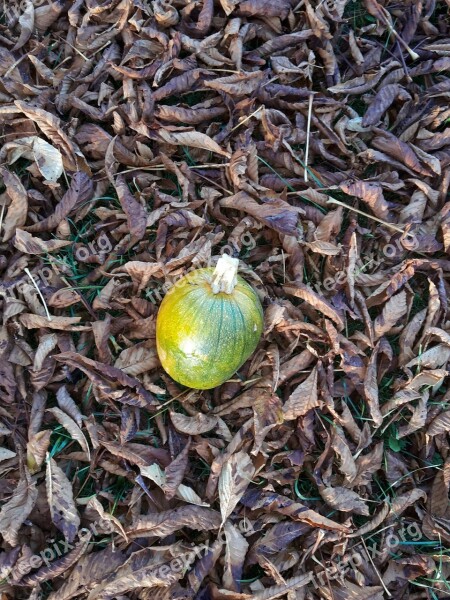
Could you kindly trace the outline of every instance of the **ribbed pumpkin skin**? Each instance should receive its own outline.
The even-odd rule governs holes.
[[[163,299],[157,318],[156,329],[157,352],[164,369],[174,380],[188,387],[199,389],[211,389],[223,383],[234,374],[254,351],[260,339],[263,327],[263,313],[260,301],[253,289],[240,276],[232,294],[222,293],[214,294],[209,286],[214,268],[204,268],[192,272],[179,281]]]

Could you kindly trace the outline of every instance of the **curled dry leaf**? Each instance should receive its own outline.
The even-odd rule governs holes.
[[[7,241],[13,237],[16,229],[25,225],[27,219],[28,203],[27,193],[19,178],[16,174],[10,172],[4,167],[0,167],[0,173],[6,188],[7,193],[11,200],[9,207],[3,221],[3,234],[2,241]]]
[[[146,229],[147,216],[143,207],[134,197],[130,191],[126,182],[123,176],[119,175],[116,179],[115,184],[116,191],[123,210],[127,217],[128,227],[131,234],[135,241],[138,241],[144,237]]]
[[[264,492],[260,490],[250,489],[241,500],[243,505],[253,510],[262,509],[275,512],[287,516],[296,521],[299,521],[310,526],[332,531],[349,532],[349,527],[322,516],[317,512],[306,507],[304,505],[279,494],[268,492]]]
[[[306,285],[300,283],[296,284],[287,284],[283,286],[283,289],[290,295],[300,298],[309,304],[314,308],[318,310],[331,319],[337,326],[339,330],[342,330],[344,326],[343,320],[336,310],[324,299]]]
[[[36,486],[36,482],[32,480],[29,471],[25,468],[12,497],[7,503],[3,505],[0,511],[0,532],[6,542],[12,546],[16,546],[18,542],[18,534],[20,528],[31,512],[37,499],[38,493]]]
[[[225,556],[225,566],[223,578],[223,584],[226,589],[240,591],[240,581],[242,574],[243,566],[249,545],[246,539],[238,529],[231,523],[227,521],[224,527],[226,541]]]
[[[16,43],[12,49],[12,51],[16,51],[24,46],[30,38],[34,27],[34,6],[31,0],[26,0],[24,12],[20,15],[19,20],[19,24],[21,28],[20,34],[19,38]]]
[[[71,542],[75,539],[80,525],[80,518],[74,503],[72,487],[71,483],[65,474],[52,458],[47,459],[46,481],[47,497],[52,520],[55,525],[63,534],[66,539]]]
[[[72,213],[76,207],[80,206],[91,199],[94,191],[92,180],[84,173],[79,171],[74,174],[69,188],[57,205],[53,214],[33,225],[26,228],[28,232],[34,233],[54,230],[61,222],[61,221]]]
[[[220,201],[221,206],[242,211],[254,217],[269,227],[281,233],[288,235],[296,234],[299,211],[292,208],[288,203],[281,199],[269,199],[261,205],[245,192],[239,192],[238,194],[224,199]]]
[[[32,236],[29,232],[17,228],[15,231],[14,246],[20,251],[26,254],[38,255],[50,253],[70,245],[73,243],[67,240],[58,240],[54,239],[45,241],[37,237]]]
[[[128,539],[120,521],[115,517],[111,514],[106,512],[96,496],[93,496],[89,501],[86,508],[93,508],[97,512],[100,517],[101,521],[106,521],[111,524],[115,531],[121,535],[128,544]]]
[[[92,536],[91,532],[87,531],[73,549],[59,559],[57,559],[48,565],[42,567],[37,571],[21,579],[20,584],[28,586],[34,586],[38,583],[47,581],[57,577],[64,573],[78,561],[83,554],[88,550],[90,540]]]
[[[62,153],[56,148],[38,136],[29,136],[8,143],[2,148],[2,153],[7,153],[8,160],[8,164],[12,164],[22,157],[35,162],[38,169],[46,182],[56,183],[61,176],[64,169]]]
[[[178,145],[202,149],[208,150],[210,151],[229,158],[230,154],[222,149],[214,140],[207,135],[196,131],[181,131],[179,132],[162,129],[158,131],[158,136],[164,141],[170,144]]]
[[[327,504],[338,511],[347,512],[352,512],[356,514],[367,516],[369,515],[369,507],[359,495],[355,492],[346,488],[340,487],[326,487],[320,490],[320,494]]]
[[[211,81],[206,81],[205,85],[210,88],[229,94],[232,96],[242,96],[255,92],[264,79],[264,75],[260,70],[252,73],[239,73],[229,76],[215,79]]]
[[[299,385],[292,393],[286,402],[283,406],[283,415],[285,420],[291,420],[305,415],[312,409],[320,407],[321,403],[318,397],[317,382],[317,368],[315,366],[304,382]]]
[[[51,430],[45,430],[37,433],[27,442],[27,465],[30,472],[32,474],[39,472],[45,460],[50,443],[51,434]]]
[[[197,506],[183,506],[178,508],[151,515],[143,516],[137,519],[127,531],[128,537],[159,537],[164,538],[176,531],[185,526],[198,531],[206,531],[219,529],[221,522],[219,513],[211,509]]]
[[[78,442],[89,458],[90,456],[90,452],[87,440],[80,428],[74,420],[67,414],[62,410],[57,408],[46,409],[53,414],[58,421],[68,432],[73,439]]]
[[[255,471],[252,461],[246,452],[240,451],[229,458],[223,466],[219,479],[218,487],[222,520],[223,525],[241,498],[250,483]]]
[[[167,489],[166,482],[166,473],[155,463],[150,466],[141,466],[140,469],[142,475],[148,478],[159,486],[163,490]],[[205,506],[209,507],[208,503],[203,502],[196,492],[190,487],[180,483],[175,490],[175,496],[179,499],[191,504],[199,506]]]
[[[82,370],[101,391],[110,398],[129,405],[151,408],[153,404],[153,397],[151,393],[147,391],[137,379],[125,374],[122,370],[87,358],[79,354],[72,352],[67,352],[59,355],[55,356],[56,359],[75,368]]]
[[[394,498],[391,504],[390,511],[387,517],[388,520],[391,521],[397,520],[402,513],[409,507],[419,500],[425,501],[427,498],[427,494],[422,490],[418,489],[414,489],[409,491]]]
[[[178,455],[165,469],[165,481],[163,487],[164,492],[167,499],[173,498],[177,491],[184,477],[188,464],[188,456],[191,442],[190,437],[183,450]]]
[[[172,422],[175,428],[180,432],[189,435],[199,435],[208,432],[217,426],[218,420],[217,416],[210,416],[202,413],[198,413],[193,417],[189,417],[185,415],[171,411],[170,416]]]
[[[438,435],[446,432],[450,430],[450,411],[443,411],[431,421],[427,430],[427,435],[432,436]]]
[[[398,84],[387,84],[389,85],[382,86],[373,99],[362,120],[362,126],[366,127],[377,124],[383,115],[397,98],[404,101],[409,100],[412,96]]]
[[[81,429],[82,423],[83,418],[81,413],[79,409],[67,390],[66,386],[62,386],[57,390],[56,396],[59,408],[72,418]]]
[[[375,319],[374,326],[375,340],[386,334],[391,330],[406,313],[407,309],[406,293],[403,289],[401,292],[391,297],[385,305],[381,315]]]

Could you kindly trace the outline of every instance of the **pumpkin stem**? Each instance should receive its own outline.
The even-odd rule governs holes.
[[[212,276],[211,287],[214,294],[221,292],[228,294],[232,294],[237,282],[237,273],[239,264],[239,260],[231,257],[227,254],[223,254],[218,261],[218,262]]]

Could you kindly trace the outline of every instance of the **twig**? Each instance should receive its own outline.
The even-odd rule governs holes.
[[[264,108],[265,107],[261,106],[259,108],[249,115],[230,130],[230,133],[234,131],[242,125],[249,120]]]
[[[65,43],[78,53],[85,61],[89,61],[90,59],[88,58],[78,49],[65,39],[57,35],[54,37],[57,37],[61,42]]]
[[[157,171],[161,170],[166,169],[166,166],[162,164],[158,165],[154,165],[146,167],[145,166],[130,168],[119,172],[116,174],[122,174],[140,170],[151,171]],[[188,169],[207,169],[220,168],[224,168],[230,165],[230,163],[207,163],[209,164],[193,165],[188,165]]]
[[[28,268],[23,269],[32,282],[38,293],[42,301],[46,315],[49,321],[53,320],[52,319],[47,306],[44,298],[37,284]]]
[[[2,206],[0,216],[0,233],[3,225],[3,220],[5,209],[5,204],[2,204]]]
[[[13,63],[3,75],[2,77],[8,77],[11,72],[29,55],[25,54],[18,59],[18,60]]]
[[[350,210],[368,218],[376,221],[382,224],[387,227],[405,235],[407,232],[395,225],[391,224],[376,217],[365,212],[348,205],[340,201],[330,197],[326,203],[339,205]]]
[[[387,9],[382,6],[378,6],[377,8],[373,8],[373,10],[369,10],[370,14],[378,19],[386,26],[390,34],[394,36],[399,43],[408,53],[413,60],[417,60],[420,56],[415,52],[413,51],[407,43],[397,32],[393,24],[391,15]]]
[[[200,173],[196,173],[196,175],[204,179],[216,187],[220,188],[221,189],[231,196],[232,194],[233,196],[233,192],[229,190],[220,184],[212,180],[204,175]]]
[[[312,116],[313,94],[311,93],[309,97],[308,113],[307,126],[307,133],[305,153],[305,157],[304,180],[306,183],[308,180],[308,162],[309,154],[310,136],[311,122]]]
[[[385,23],[391,34],[395,37],[398,42],[408,53],[413,61],[418,59],[419,55],[410,48],[409,46],[397,32],[393,26],[390,22],[386,17],[386,21]]]
[[[379,572],[370,555],[363,537],[361,535],[361,541],[364,547],[368,557],[378,577],[380,582],[386,593],[388,597],[392,597],[391,593],[389,591],[384,583],[384,582]]]

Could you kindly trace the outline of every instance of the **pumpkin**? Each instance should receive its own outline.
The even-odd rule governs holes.
[[[191,272],[176,283],[164,297],[158,313],[156,325],[156,339],[158,356],[165,371],[177,382],[188,387],[199,389],[211,389],[223,383],[238,370],[254,351],[260,339],[263,327],[263,310],[259,299],[252,287],[237,274],[239,261],[224,254],[218,261],[216,268],[202,268]]]

